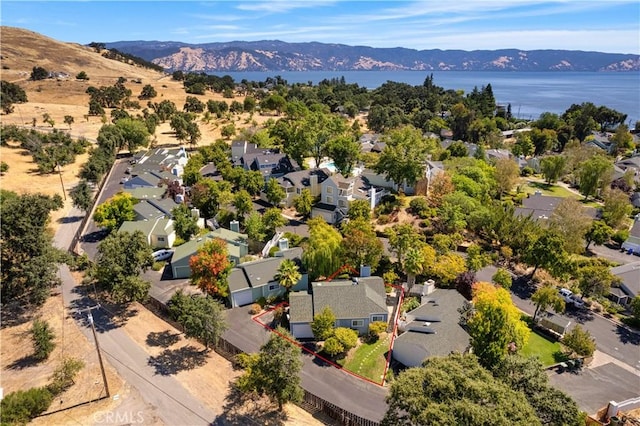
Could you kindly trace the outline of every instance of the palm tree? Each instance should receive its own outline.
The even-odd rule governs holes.
[[[279,267],[275,278],[279,281],[280,285],[286,289],[286,293],[288,294],[293,286],[297,284],[300,280],[302,276],[299,270],[298,266],[292,259],[286,259],[282,261]]]
[[[415,282],[416,275],[420,274],[424,271],[424,267],[425,267],[423,254],[421,249],[413,247],[410,247],[405,254],[404,269],[407,275],[407,281],[408,289],[411,289]]]

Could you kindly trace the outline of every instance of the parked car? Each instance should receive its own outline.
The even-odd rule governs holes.
[[[577,308],[583,308],[585,304],[581,297],[575,294],[574,293],[571,297],[572,304]]]
[[[151,254],[155,262],[162,261],[169,259],[173,254],[173,250],[163,249],[155,251]]]
[[[126,177],[121,178],[120,183],[122,184],[126,183],[129,179],[129,177],[128,177],[124,176]]]
[[[565,288],[561,288],[559,291],[560,296],[562,297],[566,304],[573,304],[573,294],[571,290]]]

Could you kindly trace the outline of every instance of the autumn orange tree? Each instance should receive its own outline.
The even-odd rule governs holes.
[[[229,260],[225,241],[221,239],[215,239],[202,245],[198,250],[196,255],[192,256],[189,263],[192,273],[191,278],[191,282],[204,292],[213,296],[226,297],[229,295],[229,288],[227,279],[231,271],[233,265]]]

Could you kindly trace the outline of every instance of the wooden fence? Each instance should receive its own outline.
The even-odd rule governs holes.
[[[325,400],[322,398],[303,389],[304,392],[303,399],[298,405],[306,411],[312,414],[320,413],[339,424],[347,426],[380,426],[379,422],[364,418],[359,416]],[[235,356],[245,352],[240,349],[223,338],[220,338],[217,344],[213,349],[220,355],[232,363],[236,363]],[[178,329],[183,330],[182,326],[171,319],[168,314],[168,310],[163,303],[153,298],[149,298],[145,305],[155,314]]]

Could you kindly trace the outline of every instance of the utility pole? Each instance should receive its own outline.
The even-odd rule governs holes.
[[[87,315],[89,323],[90,323],[95,343],[100,367],[103,380],[104,386],[106,393],[106,397],[110,397],[110,393],[107,380],[102,358],[98,341],[93,318],[91,311],[100,308],[99,304],[92,307],[89,307],[79,311],[79,312],[83,312],[87,311]]]

